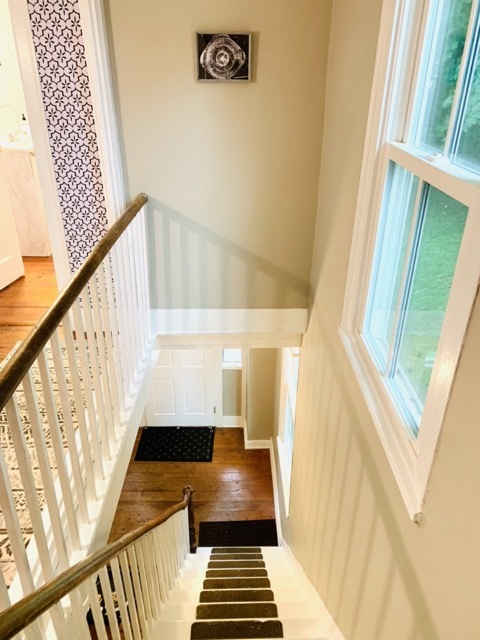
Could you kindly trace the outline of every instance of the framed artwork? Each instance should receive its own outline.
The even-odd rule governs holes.
[[[196,32],[196,55],[197,81],[220,82],[246,82],[250,81],[251,69],[251,33],[200,33]]]

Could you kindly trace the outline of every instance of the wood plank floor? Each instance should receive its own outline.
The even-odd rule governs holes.
[[[56,298],[58,291],[52,257],[24,257],[25,275],[0,291],[0,362],[5,358],[17,342],[24,339]]]
[[[212,463],[138,462],[134,460],[136,445],[128,469],[110,535],[110,542],[151,519],[182,499],[182,488],[189,483],[194,487],[194,503],[197,539],[198,541],[198,522],[203,521],[218,521],[260,519],[270,519],[275,518],[269,450],[244,450],[243,430],[238,428],[216,428]]]

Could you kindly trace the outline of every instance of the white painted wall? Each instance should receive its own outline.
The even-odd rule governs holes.
[[[106,6],[120,119],[120,128],[130,195],[146,190],[150,197],[151,224],[149,234],[153,279],[152,288],[154,306],[164,308],[279,308],[306,307],[308,299],[308,279],[311,263],[323,116],[323,100],[331,0],[245,0],[239,3],[222,0],[185,0],[177,3],[170,0],[110,0]],[[240,85],[199,83],[194,80],[194,32],[203,31],[253,31],[253,82]]]

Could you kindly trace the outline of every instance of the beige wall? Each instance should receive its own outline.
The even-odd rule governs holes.
[[[281,363],[281,357],[276,357],[280,353],[277,349],[254,349],[249,350],[247,374],[247,440],[262,440],[271,438],[273,434],[276,411],[275,401],[276,397],[276,382],[277,368]]]
[[[224,416],[241,416],[242,410],[242,369],[224,369],[222,373],[223,412]]]
[[[151,221],[149,230],[154,306],[172,308],[281,308],[306,307],[308,300],[308,281],[311,265],[323,116],[323,98],[331,0],[246,0],[239,2],[220,0],[138,0],[109,0],[106,8],[120,118],[121,139],[130,194],[145,190],[150,196]],[[194,78],[194,32],[205,30],[253,31],[253,82],[241,85],[197,83]]]
[[[441,436],[420,527],[411,522],[371,419],[338,336],[349,255],[381,4],[380,0],[334,0],[327,86],[325,131],[313,278],[314,297],[308,331],[303,343],[299,382],[290,518],[283,518],[283,533],[348,640],[477,640],[480,632],[480,545],[480,481],[479,462],[480,440],[480,302],[473,315]]]

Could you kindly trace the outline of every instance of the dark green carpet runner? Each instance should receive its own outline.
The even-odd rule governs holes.
[[[233,640],[243,638],[283,638],[283,629],[274,600],[274,595],[270,588],[270,584],[260,548],[213,548],[204,582],[196,613],[197,622],[193,623],[191,629],[191,640]]]

